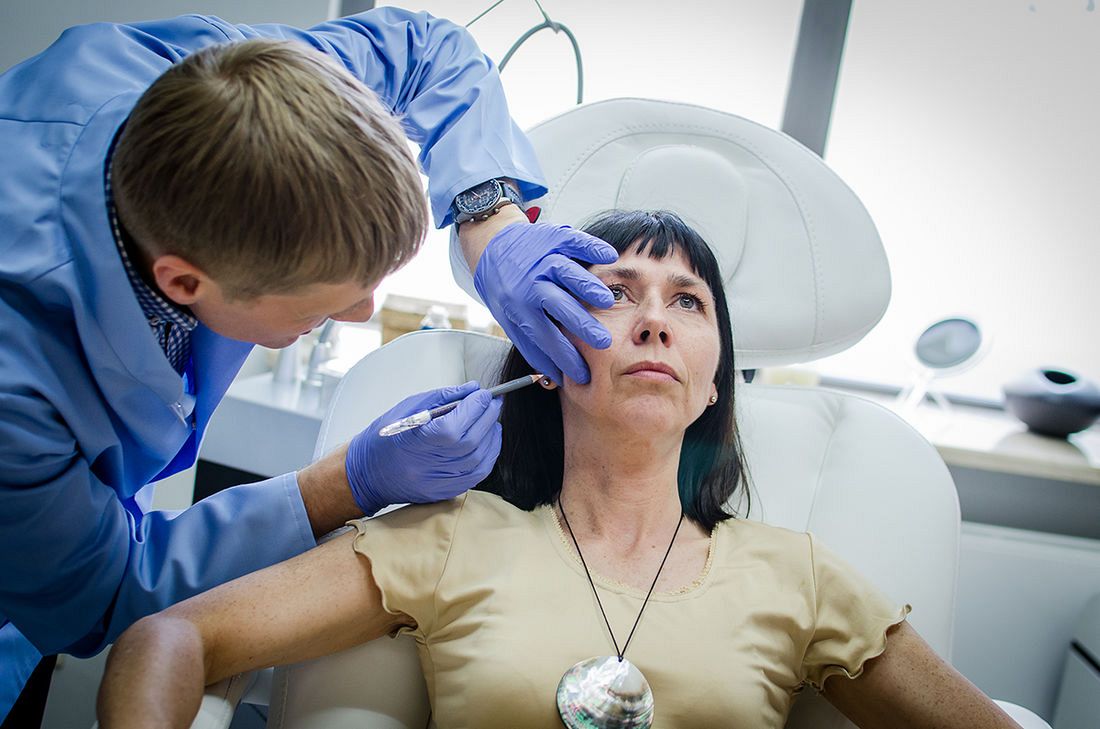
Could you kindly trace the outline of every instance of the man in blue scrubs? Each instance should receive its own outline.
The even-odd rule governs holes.
[[[426,226],[423,192],[402,132],[421,144],[420,164],[429,177],[430,211],[435,224],[459,226],[451,257],[531,363],[556,380],[588,381],[587,368],[558,326],[597,347],[611,340],[583,306],[610,306],[611,293],[574,261],[611,262],[614,249],[576,231],[527,221],[520,205],[545,192],[530,145],[509,117],[496,69],[461,28],[426,15],[387,8],[323,24],[307,31],[276,25],[240,26],[200,15],[131,25],[99,24],[69,29],[51,48],[0,76],[0,479],[0,715],[6,727],[37,722],[45,693],[20,692],[43,656],[96,654],[134,620],[220,583],[298,554],[331,528],[392,503],[449,499],[480,481],[499,452],[498,404],[473,383],[409,398],[332,455],[298,472],[221,492],[177,514],[151,510],[152,483],[193,464],[208,420],[254,343],[283,347],[327,319],[364,321],[372,314],[374,285],[416,253]],[[460,398],[459,408],[422,429],[385,440],[377,436],[379,423]]]

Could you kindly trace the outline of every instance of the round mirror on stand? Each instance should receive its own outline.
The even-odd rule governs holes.
[[[989,346],[989,336],[973,318],[961,316],[952,316],[936,320],[925,328],[915,342],[913,352],[916,363],[913,380],[898,396],[897,409],[902,412],[914,411],[927,396],[944,410],[950,410],[949,401],[933,386],[936,380],[963,372],[975,366],[985,355]]]

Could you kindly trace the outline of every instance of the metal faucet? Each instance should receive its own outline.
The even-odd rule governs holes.
[[[323,378],[320,372],[320,368],[335,356],[337,322],[330,319],[323,325],[317,340],[310,353],[304,380],[305,385],[319,386],[323,385]]]

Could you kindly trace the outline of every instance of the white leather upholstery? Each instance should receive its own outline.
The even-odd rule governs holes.
[[[858,198],[814,153],[786,135],[735,115],[687,104],[640,99],[615,99],[574,108],[534,127],[528,134],[538,153],[551,193],[532,203],[544,209],[540,220],[578,226],[596,212],[612,208],[673,210],[696,228],[716,253],[725,281],[733,325],[737,367],[747,369],[811,361],[846,349],[863,337],[883,316],[891,294],[888,263],[874,224]],[[455,258],[452,246],[452,267],[466,290],[476,297],[465,263]]]
[[[911,622],[940,654],[949,658],[960,522],[958,503],[953,481],[939,454],[925,439],[892,412],[872,402],[848,394],[786,386],[742,385],[737,395],[739,424],[753,483],[750,518],[798,531],[811,531],[873,581],[893,600],[914,605]]]

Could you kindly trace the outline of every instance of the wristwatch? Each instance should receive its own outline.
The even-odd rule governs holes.
[[[495,214],[505,205],[513,203],[522,209],[523,200],[519,192],[511,183],[497,179],[491,179],[458,194],[451,205],[455,226],[471,220],[484,220]]]

